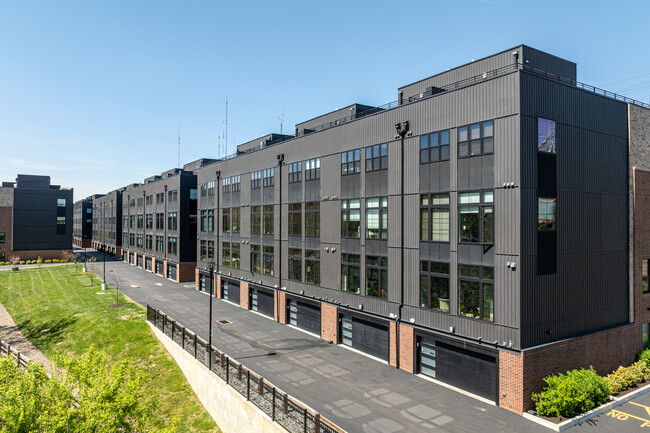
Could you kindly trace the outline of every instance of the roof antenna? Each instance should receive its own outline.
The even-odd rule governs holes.
[[[225,155],[223,156],[226,156],[228,151],[228,100],[226,96],[226,108],[225,127],[225,147],[224,151]]]
[[[283,131],[283,123],[285,116],[285,111],[283,107],[283,109],[282,116],[277,116],[280,121],[280,135],[282,135]]]
[[[180,167],[180,163],[181,157],[180,159],[181,146],[180,129],[180,125],[179,123],[178,136],[178,163],[177,167],[181,168]]]

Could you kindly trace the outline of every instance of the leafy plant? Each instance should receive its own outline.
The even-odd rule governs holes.
[[[533,393],[531,397],[536,404],[537,413],[547,416],[560,416],[571,417],[586,412],[607,401],[610,391],[608,384],[603,377],[599,376],[591,366],[590,369],[571,370],[564,374],[551,375],[543,379],[548,385],[539,393]]]
[[[625,390],[637,384],[650,379],[650,369],[645,361],[639,361],[628,367],[620,367],[605,377],[605,379],[609,386],[612,394],[616,395]]]
[[[13,256],[9,257],[9,261],[12,265],[17,263],[20,262],[20,257],[16,255],[17,256]]]

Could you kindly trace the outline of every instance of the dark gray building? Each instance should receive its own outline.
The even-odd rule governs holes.
[[[166,171],[160,175],[145,179],[144,183],[130,185],[123,191],[122,222],[122,231],[123,259],[133,265],[179,282],[195,280],[197,221],[197,188],[196,177],[190,167],[201,164],[201,161],[188,164],[189,170],[178,168]]]
[[[93,200],[97,199],[103,196],[103,194],[97,194],[78,201],[73,204],[73,244],[83,248],[92,247],[93,223]]]
[[[122,194],[125,188],[120,188],[103,195],[95,195],[92,204],[93,208],[92,247],[99,251],[105,252],[116,257],[122,257]]]
[[[641,267],[633,250],[641,235],[632,233],[636,205],[634,169],[640,177],[650,166],[647,137],[650,130],[649,106],[576,82],[576,64],[522,45],[399,88],[396,102],[373,108],[356,104],[296,125],[296,136],[265,144],[263,137],[240,146],[236,156],[196,168],[199,190],[197,264],[197,289],[210,291],[207,262],[216,261],[214,295],[338,343],[358,349],[402,369],[460,387],[518,413],[530,407],[530,391],[538,390],[544,375],[591,364],[603,373],[631,360],[647,340],[650,318],[639,305],[648,301],[640,295]]]
[[[19,174],[15,182],[3,182],[0,188],[0,260],[8,260],[12,255],[19,256],[21,260],[33,260],[39,257],[45,259],[62,258],[62,252],[72,250],[73,220],[73,189],[63,189],[57,185],[50,185],[50,176],[40,176]]]

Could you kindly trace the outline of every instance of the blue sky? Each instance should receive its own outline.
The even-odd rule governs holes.
[[[181,128],[181,163],[217,155],[218,142],[224,145],[225,98],[229,101],[228,153],[233,153],[236,145],[280,129],[279,115],[285,110],[284,132],[293,131],[295,124],[354,102],[377,106],[397,99],[397,87],[522,43],[578,63],[578,80],[645,101],[650,102],[650,2],[472,0],[411,2],[357,1],[296,2],[194,1],[0,1],[0,149],[2,153],[0,180],[13,181],[18,173],[51,175],[53,183],[75,188],[75,201],[94,193],[104,193],[176,166],[179,123]]]

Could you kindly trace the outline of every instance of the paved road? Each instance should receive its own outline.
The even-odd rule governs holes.
[[[646,431],[650,425],[650,393],[646,393],[612,410],[602,414],[578,425],[570,430],[574,433],[618,432],[617,433]]]
[[[436,432],[547,432],[548,430],[512,413],[433,383],[342,347],[328,343],[294,328],[242,309],[226,301],[213,298],[213,344],[294,397],[302,401],[351,433]],[[120,288],[136,302],[160,309],[207,340],[209,297],[195,290],[193,283],[179,284],[119,261],[111,261],[106,264],[108,284],[113,284],[113,275],[119,273],[121,279]],[[227,319],[231,324],[221,325],[215,321]],[[97,264],[101,276],[101,263]]]

